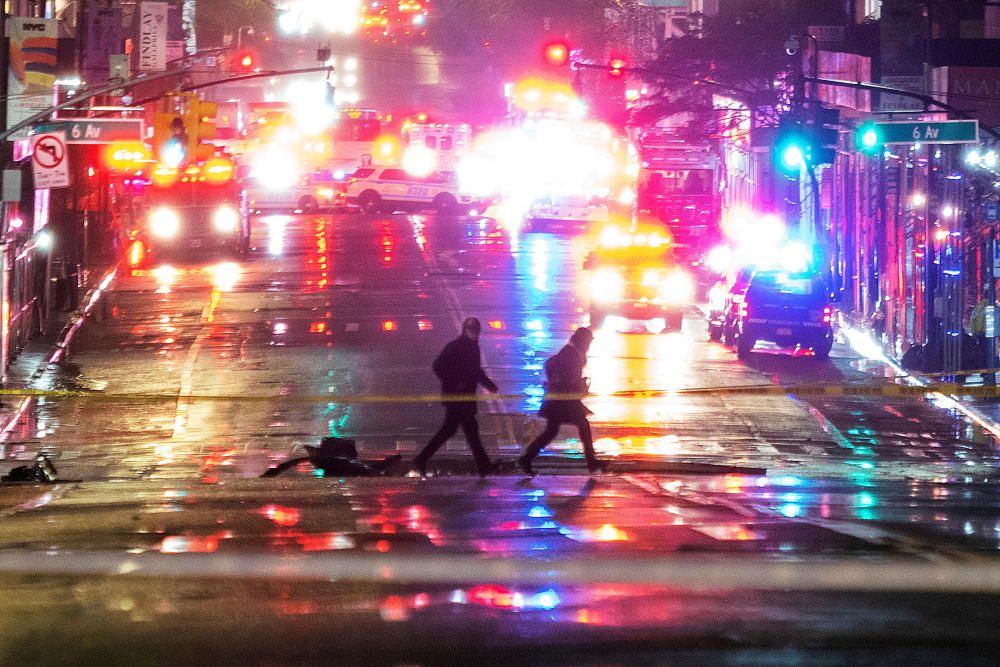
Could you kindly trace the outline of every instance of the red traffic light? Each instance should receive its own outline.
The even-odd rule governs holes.
[[[625,60],[621,58],[614,58],[609,63],[609,75],[617,78],[623,76],[624,73],[627,66]]]
[[[254,71],[258,65],[256,56],[254,52],[245,50],[235,54],[235,55],[232,61],[234,70],[244,73],[249,73]]]
[[[564,66],[568,63],[570,54],[569,46],[564,42],[553,42],[546,45],[544,52],[545,61],[551,65],[559,67]]]

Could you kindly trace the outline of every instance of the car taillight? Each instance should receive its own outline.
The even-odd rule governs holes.
[[[825,324],[831,324],[833,315],[833,310],[831,306],[827,306],[823,308],[822,315],[822,322]]]

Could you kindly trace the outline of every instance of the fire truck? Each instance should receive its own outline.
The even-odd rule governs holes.
[[[174,168],[159,164],[152,171],[150,181],[144,189],[142,205],[134,228],[129,232],[132,239],[129,261],[134,267],[165,257],[187,257],[199,252],[223,251],[241,257],[249,253],[250,245],[250,226],[246,196],[235,175],[235,164],[228,157],[214,157],[208,160]]]
[[[692,258],[699,258],[719,240],[721,233],[720,225],[722,194],[720,189],[721,175],[721,162],[712,144],[690,144],[663,130],[654,127],[641,135],[638,144],[640,166],[636,192],[637,208],[655,213],[668,228],[677,248]]]

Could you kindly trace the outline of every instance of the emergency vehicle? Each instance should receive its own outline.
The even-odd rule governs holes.
[[[591,326],[597,328],[607,325],[617,328],[631,322],[649,323],[653,321],[662,321],[662,331],[679,331],[682,327],[684,312],[695,299],[695,282],[691,275],[677,262],[670,237],[660,225],[634,224],[627,228],[609,226],[601,232],[597,245],[587,258],[583,268],[589,272]]]
[[[489,202],[461,191],[456,175],[452,172],[435,172],[425,176],[415,176],[398,167],[365,167],[357,170],[347,183],[346,200],[348,206],[357,208],[364,213],[391,212],[398,209],[415,210],[432,208],[443,214],[477,215],[484,211]]]
[[[145,191],[135,227],[130,231],[132,242],[129,259],[133,266],[166,256],[186,257],[193,253],[221,250],[239,256],[246,256],[250,247],[250,226],[246,196],[235,175],[235,164],[228,157],[216,157],[205,161],[175,168],[159,165],[154,168]]]
[[[697,258],[718,242],[721,235],[720,225],[722,196],[720,189],[721,170],[720,160],[710,143],[694,144],[680,139],[664,130],[653,128],[640,136],[638,141],[639,167],[636,202],[639,209],[651,211],[667,226],[677,246],[692,258]]]

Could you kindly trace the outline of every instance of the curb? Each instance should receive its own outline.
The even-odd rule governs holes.
[[[855,352],[864,357],[890,366],[898,376],[911,386],[933,388],[934,384],[925,378],[910,373],[904,369],[896,359],[886,354],[881,345],[867,330],[857,328],[841,313],[840,329],[844,334],[848,344]],[[938,408],[957,410],[1000,441],[1000,422],[955,395],[948,395],[936,391],[928,395]]]

